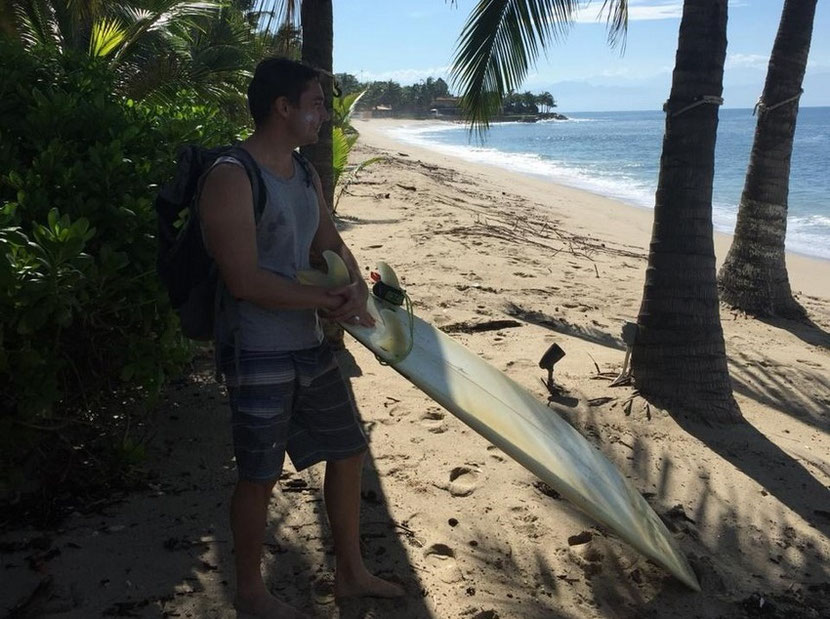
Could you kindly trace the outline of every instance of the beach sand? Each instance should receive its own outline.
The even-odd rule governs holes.
[[[788,255],[790,279],[813,324],[756,320],[722,307],[722,319],[735,393],[748,424],[729,428],[704,428],[645,404],[629,386],[608,386],[623,364],[622,324],[635,320],[642,292],[652,213],[578,190],[460,160],[392,140],[385,132],[401,121],[355,121],[362,136],[353,161],[384,154],[385,161],[368,168],[347,189],[338,207],[338,225],[361,264],[368,269],[381,259],[395,266],[421,317],[441,326],[514,319],[521,326],[453,334],[456,338],[546,402],[538,359],[554,341],[567,352],[555,370],[568,420],[615,462],[665,520],[700,577],[704,593],[692,594],[658,567],[582,514],[349,338],[341,360],[372,443],[363,486],[362,541],[369,568],[404,583],[408,597],[397,601],[369,600],[335,604],[332,595],[332,546],[322,503],[322,465],[297,474],[288,463],[272,506],[265,557],[269,585],[279,595],[317,617],[473,618],[827,616],[830,612],[830,436],[830,262]],[[90,516],[74,515],[54,532],[16,531],[3,534],[3,581],[0,608],[7,608],[33,594],[29,609],[64,610],[66,617],[128,616],[232,617],[232,555],[226,507],[235,477],[227,421],[226,397],[205,360],[192,375],[170,387],[155,417],[159,431],[146,466],[159,474],[152,487]],[[717,236],[718,257],[728,250],[729,236]]]

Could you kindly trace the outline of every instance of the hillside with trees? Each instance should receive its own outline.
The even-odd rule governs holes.
[[[362,82],[354,75],[346,73],[338,73],[336,79],[343,95],[365,91],[357,106],[357,111],[367,113],[374,117],[405,117],[420,118],[435,117],[461,120],[461,98],[451,93],[449,86],[444,79],[431,77],[411,85],[403,86],[394,80]],[[515,92],[507,94],[502,101],[501,112],[492,120],[499,121],[519,120],[532,121],[546,118],[565,119],[565,117],[552,111],[558,106],[551,92],[533,93],[527,91],[521,93]]]

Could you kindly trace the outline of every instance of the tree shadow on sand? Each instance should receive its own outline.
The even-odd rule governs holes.
[[[729,358],[729,368],[734,390],[742,395],[825,432],[830,431],[830,378],[824,373],[815,369],[822,367],[807,360],[797,360],[794,365],[782,364],[758,352],[740,353]]]
[[[577,338],[609,348],[623,351],[627,348],[622,340],[596,327],[573,324],[562,318],[557,318],[538,311],[529,310],[511,302],[506,305],[505,310],[507,314],[525,322],[546,328],[553,331]]]
[[[587,408],[578,425],[602,431],[594,436],[604,452],[645,496],[679,544],[699,578],[702,594],[691,592],[657,566],[599,527],[594,527],[594,552],[602,561],[585,573],[597,605],[614,608],[616,617],[698,616],[703,617],[826,617],[830,608],[830,568],[823,553],[828,522],[815,513],[821,501],[827,502],[827,490],[787,454],[783,454],[753,427],[715,428],[679,424],[782,502],[764,500],[763,491],[757,502],[738,495],[735,485],[711,482],[715,476],[728,476],[722,465],[704,458],[691,462],[677,462],[677,443],[661,443],[662,428],[651,435],[636,436],[626,443],[620,439],[616,425],[601,417],[610,413]],[[797,534],[790,509],[811,524],[813,530]],[[696,478],[694,490],[685,488],[690,476]]]
[[[817,324],[808,318],[801,320],[792,320],[780,318],[758,318],[758,320],[775,328],[787,331],[800,339],[807,344],[830,350],[830,334]]]
[[[757,483],[825,536],[830,536],[830,494],[825,486],[820,482],[799,462],[748,422],[727,426],[709,426],[680,416],[675,421],[688,433],[704,443],[711,449]]]

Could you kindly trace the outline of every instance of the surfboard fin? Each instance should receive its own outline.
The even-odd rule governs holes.
[[[327,270],[325,273],[321,271],[314,269],[305,270],[297,272],[297,278],[299,282],[305,285],[315,285],[323,287],[333,287],[346,285],[350,283],[351,277],[345,264],[341,257],[333,251],[325,250],[323,256],[327,265]]]
[[[410,334],[399,317],[392,309],[382,309],[376,323],[380,327],[371,338],[373,343],[385,353],[380,355],[384,360],[393,363],[401,359],[408,351]],[[373,304],[369,303],[370,312],[374,309]]]

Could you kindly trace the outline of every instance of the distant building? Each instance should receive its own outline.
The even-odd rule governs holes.
[[[461,101],[461,97],[436,97],[433,101],[429,111],[431,116],[435,117],[448,116],[459,116],[461,113],[460,105]]]
[[[367,117],[370,118],[391,118],[393,114],[392,107],[387,105],[377,105],[368,110],[369,113]]]

